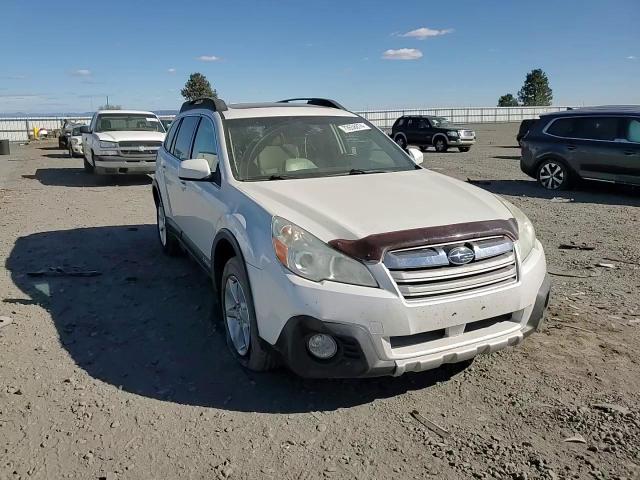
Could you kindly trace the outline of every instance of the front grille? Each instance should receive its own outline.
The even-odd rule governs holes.
[[[518,276],[516,259],[512,241],[505,237],[493,237],[462,242],[429,246],[389,252],[385,255],[384,262],[403,297],[409,299],[419,299],[439,297],[448,295],[466,293],[476,290],[497,288],[517,282]],[[474,252],[474,260],[463,265],[453,265],[449,260],[448,255],[451,250],[464,245]]]
[[[123,156],[139,157],[140,158],[151,157],[155,158],[155,156],[162,143],[161,141],[121,141],[119,144],[120,154]]]
[[[121,148],[123,147],[127,148],[128,147],[137,147],[141,146],[153,148],[158,147],[162,145],[162,141],[122,141],[118,143]]]

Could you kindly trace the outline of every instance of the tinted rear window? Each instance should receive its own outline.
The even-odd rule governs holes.
[[[619,119],[615,117],[578,117],[574,118],[564,118],[554,121],[547,129],[547,133],[561,137],[570,138],[595,140],[612,141],[616,139],[618,135],[619,125]]]
[[[574,127],[574,119],[564,118],[566,119],[559,119],[553,122],[546,130],[549,134],[561,137],[570,137]]]

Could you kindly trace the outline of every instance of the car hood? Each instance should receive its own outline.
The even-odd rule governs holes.
[[[165,133],[148,131],[111,131],[107,132],[95,132],[99,140],[119,142],[120,141],[163,141],[165,137]]]
[[[477,187],[425,169],[401,172],[256,182],[238,182],[238,188],[258,203],[270,214],[281,216],[307,230],[325,242],[336,239],[358,239],[374,234],[460,223],[513,218],[512,214],[496,196]]]

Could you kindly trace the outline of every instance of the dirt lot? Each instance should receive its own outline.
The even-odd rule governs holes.
[[[5,260],[0,271],[0,316],[8,317],[0,322],[0,479],[130,479],[271,478],[275,479],[494,478],[526,479],[587,478],[605,479],[640,478],[640,242],[640,192],[622,188],[592,186],[550,196],[520,172],[514,137],[517,125],[479,125],[480,143],[469,153],[426,154],[426,166],[461,179],[486,180],[481,187],[506,196],[531,216],[547,254],[550,271],[566,276],[553,276],[553,297],[545,329],[518,347],[477,359],[473,364],[400,377],[350,381],[304,381],[283,370],[268,374],[250,374],[236,365],[227,352],[222,331],[211,326],[209,283],[190,260],[162,257],[155,236],[155,216],[148,177],[113,180],[85,175],[79,159],[68,159],[51,141],[15,148],[10,158],[0,157],[0,256]],[[27,275],[57,267],[70,271],[96,271],[101,275],[89,277]],[[450,433],[442,437],[423,426],[409,414],[414,409]],[[559,245],[573,242],[593,246],[594,250],[560,250]],[[424,205],[425,214],[439,206]]]

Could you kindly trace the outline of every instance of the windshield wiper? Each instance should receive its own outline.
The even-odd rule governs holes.
[[[384,173],[389,171],[387,170],[377,170],[375,169],[367,170],[353,168],[347,173],[350,175],[367,174],[380,173]]]
[[[273,174],[269,176],[266,179],[270,181],[279,180],[283,180],[292,178],[293,177],[282,175],[277,174]]]

